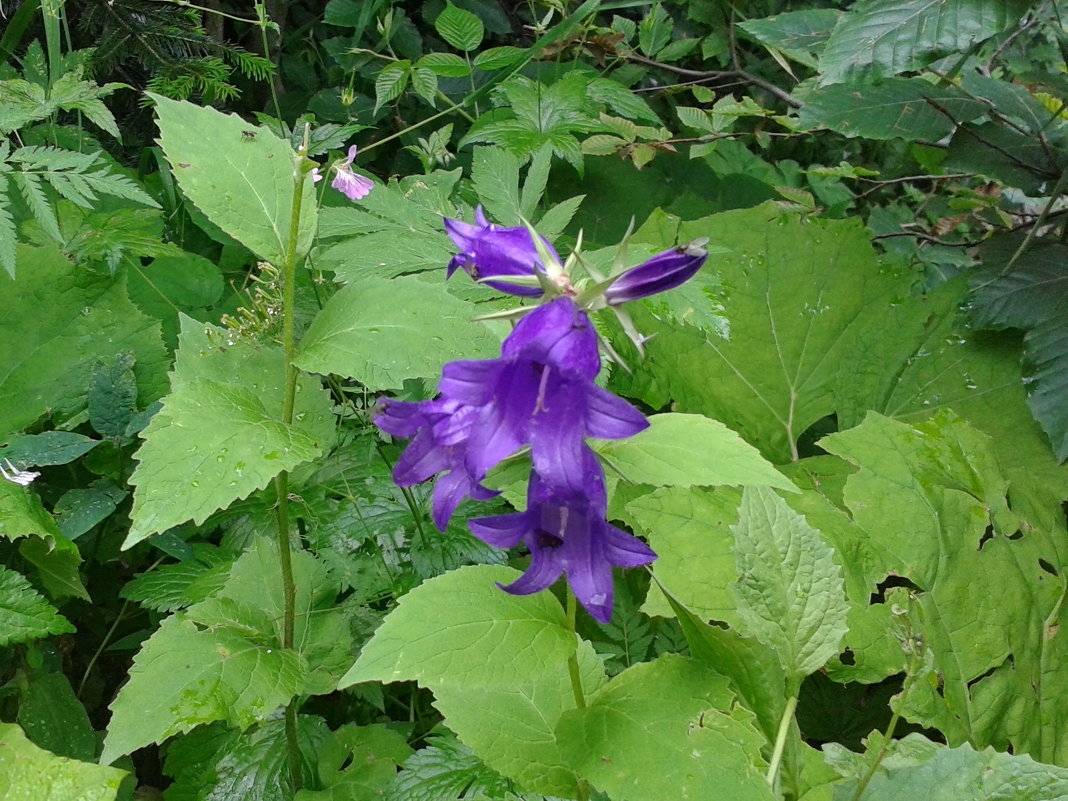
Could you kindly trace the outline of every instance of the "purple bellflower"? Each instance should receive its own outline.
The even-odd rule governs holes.
[[[500,360],[460,361],[445,365],[439,388],[443,396],[480,410],[467,442],[466,464],[471,474],[480,477],[510,455],[529,443],[535,471],[555,487],[568,487],[577,491],[585,487],[584,438],[620,439],[632,436],[649,426],[644,416],[630,404],[592,383],[600,368],[597,338],[589,317],[567,296],[538,307],[522,319],[504,343]]]
[[[447,470],[435,489],[432,517],[441,529],[466,495],[481,501],[495,494],[480,483],[490,469],[528,444],[536,472],[553,488],[567,488],[574,493],[583,491],[588,480],[584,437],[615,439],[632,436],[649,425],[643,415],[626,402],[592,383],[600,368],[596,334],[588,317],[570,298],[564,297],[538,307],[525,316],[504,342],[500,359],[480,361],[458,361],[445,365],[437,399],[414,403],[390,400],[381,401],[374,423],[394,436],[415,436],[394,469],[394,478],[401,487],[419,483]]]
[[[376,408],[374,422],[380,429],[393,436],[414,437],[394,467],[393,477],[396,484],[403,487],[421,483],[440,473],[446,472],[435,484],[432,508],[435,525],[442,531],[462,500],[468,496],[476,500],[487,500],[500,494],[483,486],[466,468],[466,444],[479,410],[451,400],[441,399],[419,402],[411,402],[383,399]]]
[[[583,460],[585,478],[583,491],[558,488],[543,480],[536,470],[532,473],[528,489],[528,506],[525,512],[473,519],[469,521],[473,533],[488,544],[505,549],[525,543],[531,554],[531,565],[517,581],[501,588],[513,594],[531,594],[547,589],[564,573],[577,598],[594,618],[603,623],[610,621],[613,603],[612,566],[629,567],[650,563],[658,556],[638,538],[608,523],[606,519],[607,500],[603,472],[597,456],[584,445]]]
[[[489,222],[480,204],[476,209],[476,225],[444,217],[446,231],[460,251],[448,263],[447,278],[461,267],[474,279],[482,279],[512,276],[532,277],[537,269],[545,271],[530,231],[524,227],[502,227]],[[522,297],[537,297],[543,294],[543,289],[501,281],[486,281],[487,285],[499,291]],[[545,238],[540,237],[548,252],[559,262],[555,249]]]
[[[707,259],[707,252],[702,246],[707,239],[685,245],[657,254],[641,264],[626,271],[607,288],[604,293],[605,301],[610,307],[653,295],[679,286],[695,275]]]

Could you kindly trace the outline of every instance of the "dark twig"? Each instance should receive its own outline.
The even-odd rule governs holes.
[[[702,71],[693,70],[659,62],[634,53],[630,53],[625,57],[630,61],[665,70],[681,76],[695,79],[694,83],[724,79],[737,79],[762,88],[793,108],[800,108],[803,104],[784,90],[765,80],[744,70],[724,70]]]

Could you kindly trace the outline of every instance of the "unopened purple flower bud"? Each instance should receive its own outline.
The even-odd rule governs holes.
[[[524,286],[508,282],[507,276],[533,277],[536,270],[545,270],[530,231],[525,227],[504,227],[489,223],[481,207],[476,208],[476,225],[444,217],[444,223],[447,233],[460,250],[449,262],[447,273],[448,278],[460,267],[476,280],[500,277],[503,281],[484,281],[487,285],[499,291],[522,297],[538,297],[544,293],[540,287]],[[559,258],[551,243],[542,236],[542,243],[557,262]]]
[[[617,305],[653,295],[680,286],[696,274],[707,258],[707,252],[703,246],[708,240],[698,240],[658,254],[641,264],[623,273],[604,293],[605,301],[608,305]]]

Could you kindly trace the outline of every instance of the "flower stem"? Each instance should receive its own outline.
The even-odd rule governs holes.
[[[302,165],[296,171],[289,233],[283,266],[283,303],[282,316],[285,377],[282,420],[287,427],[293,423],[296,387],[298,372],[293,362],[295,356],[294,323],[295,289],[298,242],[305,173]],[[277,531],[283,602],[283,627],[282,648],[292,650],[294,646],[296,588],[293,575],[291,550],[292,546],[288,508],[289,496],[288,471],[283,470],[275,479],[277,498]],[[299,745],[296,726],[297,704],[293,700],[285,707],[285,729],[287,745],[287,761],[294,794],[302,788]],[[298,157],[298,164],[302,164],[305,159],[302,151]]]
[[[782,714],[774,745],[771,759],[766,776],[767,783],[774,790],[776,785],[786,743],[788,733],[793,720],[798,701],[797,693],[793,693],[788,700]]]
[[[584,710],[587,706],[582,685],[578,661],[577,647],[568,658],[568,667],[576,708]],[[568,630],[575,636],[577,609],[577,599],[569,584],[566,590],[566,616]],[[583,778],[577,778],[577,801],[588,801],[589,795],[589,785]]]

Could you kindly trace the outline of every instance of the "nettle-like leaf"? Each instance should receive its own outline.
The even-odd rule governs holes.
[[[1068,348],[1064,347],[1068,332],[1068,322],[1063,311],[1068,307],[1068,272],[1064,268],[1068,248],[1054,241],[1035,241],[1017,262],[1011,272],[1005,273],[1003,268],[1022,244],[1022,238],[1014,237],[990,241],[981,251],[984,267],[974,277],[972,298],[972,322],[978,328],[1016,328],[1026,330],[1023,357],[1026,373],[1024,380],[1028,391],[1028,404],[1049,438],[1057,457],[1062,461],[1068,460],[1068,410],[1063,400],[1068,394]]]
[[[323,209],[319,233],[321,238],[340,238],[322,251],[317,265],[320,269],[333,270],[339,282],[358,283],[370,278],[387,278],[431,270],[444,272],[444,267],[455,253],[455,248],[442,227],[442,216],[454,216],[456,211],[449,198],[461,175],[460,169],[449,172],[438,171],[427,176],[418,176],[379,186],[356,207]]]
[[[126,771],[57,756],[32,744],[16,724],[0,723],[0,791],[7,798],[17,801],[32,799],[36,801],[70,801],[73,797],[83,801],[116,801],[121,786],[128,775]]]
[[[19,247],[20,270],[16,280],[0,282],[0,303],[6,311],[0,322],[0,417],[7,432],[28,426],[48,411],[61,420],[84,409],[91,375],[98,358],[113,359],[117,352],[130,351],[137,355],[134,370],[142,403],[159,398],[165,386],[166,353],[159,335],[159,324],[142,314],[128,299],[123,277],[109,278],[77,269],[52,249]],[[102,329],[108,332],[107,338],[99,335]]]
[[[508,790],[508,784],[500,775],[488,768],[470,749],[453,737],[446,735],[435,735],[427,738],[428,745],[416,752],[403,762],[403,769],[397,776],[390,789],[389,797],[394,801],[458,801],[472,794],[482,793],[484,797],[502,797]]]
[[[20,573],[0,565],[0,647],[57,634],[72,632],[76,629],[50,604],[40,595]]]
[[[645,363],[637,365],[632,376],[613,375],[615,386],[657,408],[674,399],[677,412],[698,412],[722,422],[774,462],[785,462],[797,455],[797,439],[810,425],[835,410],[834,388],[844,349],[853,343],[862,324],[882,320],[887,306],[911,295],[911,277],[879,262],[870,245],[870,235],[854,220],[801,219],[767,203],[756,208],[723,213],[679,225],[655,214],[636,235],[637,240],[665,249],[702,236],[730,245],[731,253],[717,255],[714,265],[724,288],[720,301],[729,320],[730,338],[725,340],[696,329],[663,324],[636,313],[635,322],[644,335],[657,335],[647,343]]]
[[[146,641],[131,667],[129,679],[110,706],[112,715],[100,762],[107,765],[124,754],[203,724],[221,720],[242,729],[264,719],[299,692],[305,680],[303,660],[296,652],[279,648],[276,643],[249,636],[234,627],[216,626],[201,629],[181,612],[164,620],[159,629]]]
[[[296,156],[289,143],[275,135],[269,127],[252,125],[231,114],[227,115],[213,109],[149,94],[156,106],[161,134],[159,141],[182,191],[210,220],[247,247],[259,258],[276,265],[285,263],[290,234],[295,188]],[[316,226],[315,191],[310,173],[305,174],[300,184],[302,199],[296,246],[297,255],[308,252]]]
[[[909,719],[940,729],[950,744],[996,745],[1052,763],[1062,763],[1068,753],[1062,707],[1055,700],[1068,686],[1068,638],[1058,636],[1064,625],[1064,581],[1058,574],[1065,533],[1063,518],[1049,525],[1021,515],[1015,491],[1000,468],[988,437],[945,409],[929,420],[910,425],[870,413],[860,426],[825,437],[820,446],[860,468],[845,481],[844,502],[853,519],[875,547],[863,567],[872,593],[888,574],[905,578],[915,586],[924,640],[941,680],[938,686],[918,681],[899,707]],[[900,668],[885,662],[880,641],[897,637],[891,630],[878,637],[869,631],[869,643],[848,641],[856,664],[882,663],[887,674]]]
[[[193,546],[195,557],[172,564],[163,565],[138,576],[125,585],[121,591],[120,596],[155,611],[168,613],[189,606],[204,600],[218,591],[226,582],[233,559],[220,550],[205,544]]]
[[[822,84],[841,83],[852,79],[881,78],[920,68],[941,57],[966,51],[974,44],[988,39],[1016,22],[1029,5],[1025,0],[858,0],[839,21],[820,56],[819,66]]]
[[[347,286],[334,294],[315,319],[302,340],[300,353],[295,362],[301,369],[326,374],[335,373],[355,379],[372,389],[399,388],[405,379],[435,376],[446,361],[458,358],[492,358],[499,353],[499,340],[485,325],[471,320],[478,314],[474,305],[451,296],[445,289],[414,277],[392,279],[370,278]],[[426,312],[430,308],[437,309],[433,315]]]
[[[582,154],[576,134],[597,132],[605,128],[596,116],[597,106],[591,102],[586,89],[592,77],[579,73],[571,73],[549,86],[522,76],[513,76],[497,90],[496,101],[501,108],[481,116],[461,140],[459,146],[477,142],[485,142],[507,148],[524,162],[544,145],[549,144],[555,154],[581,170]]]
[[[788,677],[798,686],[802,678],[814,672],[839,652],[839,645],[847,630],[846,620],[847,608],[840,568],[832,560],[833,551],[807,523],[770,489],[750,487],[743,493],[738,524],[731,529],[735,539],[734,552],[740,579],[732,586],[738,597],[738,611],[747,632],[775,650]]]
[[[318,456],[334,434],[329,395],[314,377],[298,378],[294,422],[288,426],[282,420],[285,366],[281,348],[234,339],[226,331],[182,316],[182,331],[169,395],[142,435],[145,441],[135,456],[139,463],[129,481],[135,488],[132,527],[125,541],[126,548],[149,536],[190,519],[200,524],[212,513],[264,486],[277,474]]]
[[[398,765],[414,755],[411,748],[400,734],[382,723],[363,726],[346,724],[334,732],[330,732],[314,750],[321,790],[302,789],[294,796],[294,801],[343,801],[350,798],[366,798],[385,797],[400,801],[388,792],[397,777]]]
[[[700,415],[668,413],[649,417],[650,427],[632,438],[598,442],[595,449],[610,467],[631,483],[659,486],[679,486],[742,485],[775,487],[789,491],[794,489],[792,483],[761,456],[758,451],[721,423]]]
[[[10,540],[21,539],[18,552],[37,569],[37,578],[51,596],[57,599],[76,597],[89,600],[89,596],[80,578],[78,569],[82,560],[76,545],[61,533],[51,515],[44,509],[40,498],[33,489],[0,479],[0,536]]]
[[[484,36],[484,26],[481,19],[475,14],[455,6],[451,2],[447,2],[446,6],[438,16],[435,22],[435,29],[448,44],[457,49],[467,52],[477,49],[481,43]]]
[[[699,797],[713,786],[723,797],[743,801],[771,801],[773,795],[757,764],[764,738],[753,725],[751,714],[736,706],[726,678],[695,662],[671,654],[627,669],[590,697],[587,708],[565,712],[557,729],[558,746],[568,755],[577,773],[611,796],[641,801],[661,801],[665,798]]]

